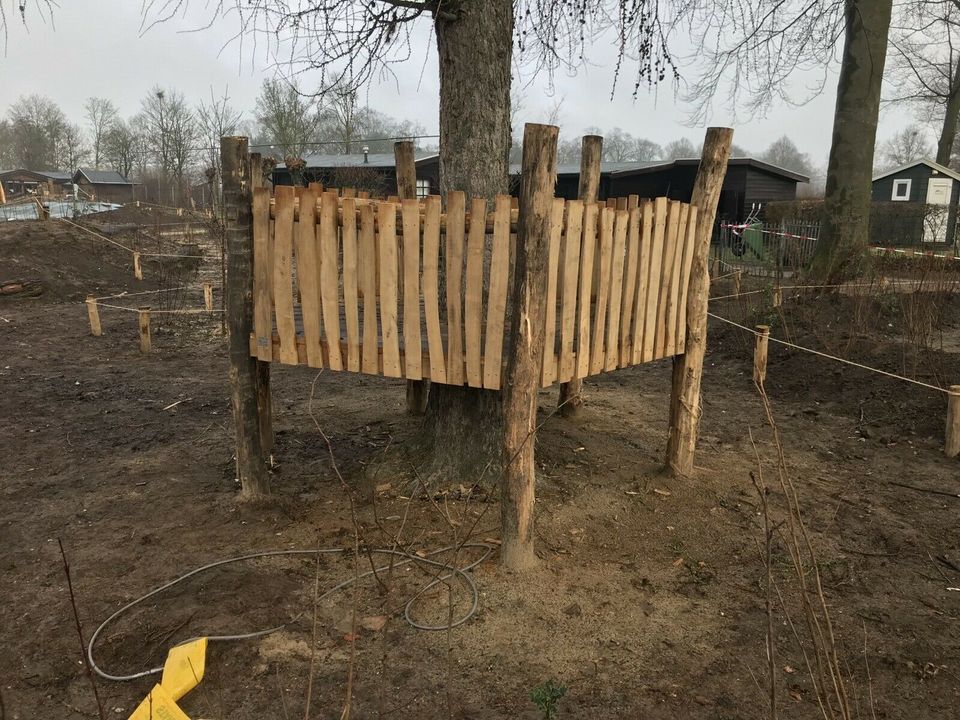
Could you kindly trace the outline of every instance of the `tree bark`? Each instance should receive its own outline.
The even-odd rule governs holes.
[[[524,133],[516,269],[513,293],[509,351],[504,384],[504,471],[501,486],[501,564],[510,570],[524,570],[535,564],[534,541],[535,465],[534,459],[537,401],[544,352],[548,253],[556,177],[557,126],[526,124]]]
[[[673,475],[684,476],[692,474],[701,413],[700,389],[706,347],[709,286],[708,259],[719,197],[727,169],[733,133],[730,128],[708,128],[704,142],[700,165],[695,182],[691,201],[698,209],[698,214],[687,300],[687,322],[684,354],[674,357],[672,380],[666,466]]]
[[[872,193],[872,172],[883,76],[893,0],[873,0],[869,2],[846,1],[846,29],[837,94],[832,141],[828,165],[821,233],[811,268],[812,275],[829,283],[846,279],[856,274],[864,256],[869,236],[869,218]]]
[[[463,190],[469,198],[473,196],[489,198],[508,191],[508,160],[511,141],[510,95],[513,19],[512,0],[462,0],[445,6],[435,22],[439,62],[440,88],[440,186],[442,195],[451,190]],[[502,414],[500,392],[431,383],[423,430],[425,461],[420,472],[427,481],[470,484],[497,477],[502,467]]]
[[[229,373],[235,434],[237,471],[243,496],[250,498],[270,494],[269,477],[265,466],[257,401],[257,360],[251,356],[249,340],[252,330],[253,309],[252,236],[252,199],[251,172],[246,137],[226,137],[221,139],[224,197],[225,240],[227,246],[228,280],[225,296],[229,328]]]
[[[586,135],[582,139],[582,144],[578,196],[585,204],[597,202],[598,197],[603,141],[601,136]],[[561,383],[558,401],[559,412],[565,417],[571,417],[575,415],[583,404],[582,390],[583,382],[581,378],[575,378],[566,383]]]
[[[939,136],[936,161],[940,164],[949,167],[952,156],[960,114],[960,56],[956,65],[950,86],[950,90],[945,109],[945,115]]]

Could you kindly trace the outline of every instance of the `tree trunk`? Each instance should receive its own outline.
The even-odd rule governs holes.
[[[830,283],[846,279],[857,273],[868,243],[870,206],[872,194],[872,172],[883,76],[893,0],[874,0],[870,2],[846,1],[846,31],[837,94],[832,142],[828,166],[821,233],[811,268],[813,276]]]
[[[960,56],[956,64],[945,109],[945,114],[938,143],[936,162],[949,167],[957,131],[958,121],[960,117]]]
[[[489,198],[508,191],[508,159],[511,142],[510,97],[513,18],[512,0],[463,0],[444,7],[436,22],[440,83],[440,193],[461,189],[466,195]],[[427,481],[468,484],[497,478],[502,466],[502,414],[500,392],[432,383],[424,421],[425,461],[420,473]]]

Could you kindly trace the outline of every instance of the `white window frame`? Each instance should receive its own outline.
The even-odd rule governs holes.
[[[909,201],[912,187],[912,179],[894,179],[893,184],[891,200],[894,201]],[[898,189],[905,189],[905,195],[898,194]]]
[[[420,199],[428,197],[430,194],[430,179],[416,179],[416,197]]]

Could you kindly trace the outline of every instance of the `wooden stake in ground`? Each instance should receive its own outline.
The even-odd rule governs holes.
[[[692,473],[701,412],[700,390],[706,343],[709,278],[707,263],[719,196],[727,168],[733,132],[730,128],[709,128],[706,134],[701,160],[693,191],[691,203],[699,209],[688,293],[685,353],[674,358],[671,393],[669,433],[666,456],[666,466],[674,475],[688,475]]]
[[[945,443],[944,451],[946,456],[950,458],[957,457],[960,453],[960,385],[950,385],[948,393],[948,404],[946,424]]]
[[[274,446],[274,436],[272,424],[271,363],[267,361],[256,360],[257,405],[259,414],[260,442],[262,451],[266,454],[270,453]],[[250,188],[259,188],[264,186],[263,165],[261,153],[252,153],[249,159],[250,169]]]
[[[91,334],[96,337],[101,337],[102,331],[96,297],[88,295],[85,302],[87,307]]]
[[[598,198],[603,140],[602,136],[588,135],[582,138],[581,162],[579,180],[579,191],[578,198],[586,204],[595,203]],[[566,417],[574,416],[583,404],[582,391],[582,379],[576,378],[566,383],[561,383],[558,402],[561,414]]]
[[[208,312],[212,312],[214,308],[213,305],[213,289],[211,283],[204,283],[203,286],[204,302],[205,310]]]
[[[257,361],[250,354],[250,338],[253,328],[252,294],[253,290],[252,257],[253,252],[251,167],[246,137],[223,137],[221,141],[222,176],[228,281],[225,290],[225,306],[229,330],[230,385],[235,434],[237,474],[240,481],[243,496],[250,498],[270,494],[269,481],[261,441],[260,415],[257,404]]]
[[[546,307],[542,299],[546,296],[549,252],[549,242],[556,177],[557,126],[526,124],[524,132],[516,263],[508,357],[503,389],[504,465],[501,490],[501,512],[502,532],[501,561],[504,567],[513,570],[524,570],[535,564],[534,541],[535,466],[534,457],[537,401],[544,349]]]
[[[741,270],[737,269],[734,274],[734,293],[738,298],[741,294],[742,290],[742,283]]]
[[[143,280],[143,277],[141,261],[141,256],[139,251],[134,251],[133,255],[134,275],[136,280]]]
[[[755,325],[756,335],[756,340],[754,352],[753,377],[754,382],[761,386],[764,383],[766,375],[770,329],[769,325]]]
[[[151,340],[150,317],[150,306],[143,306],[138,309],[139,343],[141,353],[149,353],[152,348]]]
[[[416,172],[414,146],[412,141],[400,141],[394,143],[397,187],[397,194],[400,200],[416,199]],[[429,380],[408,380],[406,384],[407,412],[414,415],[423,415],[426,409],[429,392]],[[420,348],[406,348],[406,352],[420,352]]]

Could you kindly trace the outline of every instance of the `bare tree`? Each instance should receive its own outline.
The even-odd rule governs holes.
[[[67,131],[68,122],[64,114],[57,104],[48,98],[37,95],[30,95],[19,98],[8,110],[15,163],[23,168],[39,170],[56,169],[61,159],[58,147]]]
[[[81,127],[67,122],[61,129],[55,143],[55,149],[56,165],[61,168],[73,172],[89,159],[89,149],[84,140],[84,135]]]
[[[698,156],[697,150],[692,141],[687,138],[680,138],[666,144],[663,149],[663,159],[667,160],[684,159],[694,158]]]
[[[118,117],[118,110],[111,100],[91,96],[84,104],[85,116],[89,126],[94,167],[99,169],[103,160],[103,144],[106,133]]]
[[[350,82],[343,80],[329,84],[322,97],[325,106],[321,112],[319,122],[324,138],[341,142],[338,151],[349,154],[356,150],[355,145],[365,132],[367,111],[359,103],[357,90]]]
[[[235,135],[242,122],[242,113],[236,110],[230,104],[226,86],[221,97],[216,97],[211,86],[209,104],[201,100],[196,113],[199,134],[204,147],[201,151],[204,155],[210,177],[212,203],[215,209],[219,204],[221,185],[221,159],[219,147],[221,137]]]
[[[761,155],[760,159],[779,167],[810,176],[813,170],[809,156],[798,149],[794,142],[784,135],[774,141]]]
[[[184,198],[186,172],[195,155],[197,143],[200,135],[196,120],[180,92],[154,87],[142,102],[142,120],[144,127],[144,136],[151,155],[160,174],[161,185],[167,184],[172,202],[181,202]]]
[[[57,3],[53,0],[20,0],[16,3],[10,2],[11,6],[16,6],[21,24],[26,28],[28,21],[28,16],[36,16],[45,21],[52,18],[53,10]],[[0,0],[0,30],[3,36],[3,49],[6,50],[9,34],[9,20],[5,4]]]
[[[102,150],[104,162],[110,167],[126,178],[130,178],[137,162],[141,141],[133,124],[117,119],[108,128],[104,137]]]
[[[887,103],[912,106],[925,115],[932,116],[939,126],[936,161],[944,165],[950,165],[960,117],[960,0],[910,0],[899,7],[900,13],[891,28],[890,39],[891,54],[888,86],[890,91]]]
[[[912,125],[898,131],[890,138],[879,146],[879,156],[878,169],[884,170],[899,167],[921,159],[929,158],[932,153],[932,148],[927,138],[924,128],[917,125]]]
[[[310,143],[315,140],[320,120],[314,101],[303,94],[296,81],[288,82],[276,79],[268,79],[263,84],[256,105],[255,114],[260,133],[278,148],[282,157],[302,157]]]

